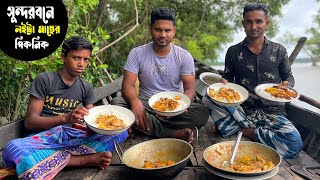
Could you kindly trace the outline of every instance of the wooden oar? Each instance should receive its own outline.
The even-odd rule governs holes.
[[[298,41],[298,42],[294,49],[289,58],[290,65],[292,65],[296,58],[299,53],[304,45],[307,39],[306,37],[301,37]]]
[[[309,97],[302,94],[300,94],[299,100],[307,103],[311,105],[320,109],[320,102],[317,101]]]

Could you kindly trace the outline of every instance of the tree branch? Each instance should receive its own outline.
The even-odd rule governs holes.
[[[114,30],[108,33],[110,34],[120,31],[126,27],[136,21],[134,20],[136,19],[132,19],[129,23],[126,24],[122,27],[118,29]]]
[[[136,0],[134,0],[136,19],[135,17],[136,21],[136,24],[129,30],[124,34],[114,41],[108,45],[102,48],[93,55],[96,55],[102,52],[106,49],[120,41],[122,39],[129,34],[135,29],[139,26],[139,22],[138,20],[139,16],[138,15],[138,11],[137,7]]]
[[[94,30],[96,30],[96,28],[100,26],[102,19],[104,13],[106,8],[105,7],[105,0],[99,0],[99,4],[97,12],[98,15],[99,13],[99,15],[96,25],[94,26]]]

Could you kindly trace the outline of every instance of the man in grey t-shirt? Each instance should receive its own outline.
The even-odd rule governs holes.
[[[168,91],[174,91],[184,93],[193,101],[195,94],[195,70],[193,58],[189,52],[171,43],[176,31],[175,22],[175,13],[169,9],[163,8],[159,8],[151,12],[151,22],[150,31],[153,41],[147,44],[132,49],[128,56],[127,61],[124,67],[124,78],[122,86],[122,91],[123,97],[113,98],[112,104],[123,106],[131,109],[136,117],[136,126],[148,134],[157,137],[172,137],[182,139],[188,141],[192,141],[193,137],[192,128],[199,127],[206,125],[208,118],[208,110],[202,104],[192,103],[187,111],[178,116],[169,118],[156,115],[148,104],[148,99],[153,95],[159,92]],[[137,97],[135,91],[135,83],[138,77],[140,84],[139,96]]]

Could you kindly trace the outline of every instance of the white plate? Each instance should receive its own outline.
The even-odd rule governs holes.
[[[249,95],[248,91],[243,87],[239,85],[232,83],[226,83],[228,84],[220,83],[216,83],[211,85],[207,88],[207,93],[211,100],[212,100],[219,105],[224,106],[236,106],[241,104],[246,100],[248,99]],[[209,96],[209,89],[212,88],[216,91],[223,87],[229,88],[233,89],[238,92],[240,96],[240,100],[233,103],[224,102],[220,101],[218,101]]]
[[[84,119],[89,128],[96,132],[100,134],[111,135],[119,134],[120,133],[125,131],[129,128],[131,127],[135,120],[135,115],[130,110],[123,107],[118,106],[114,105],[104,105],[100,106],[97,106],[89,110],[89,112],[88,116],[84,116]],[[117,130],[104,130],[97,127],[98,126],[95,122],[95,120],[101,115],[114,115],[116,116],[123,121],[126,126],[127,127]]]
[[[186,109],[190,106],[191,102],[190,98],[186,95],[182,93],[170,91],[164,91],[166,92],[161,92],[154,95],[150,97],[150,98],[148,101],[149,106],[158,114],[162,116],[170,117],[172,116],[176,116],[183,113]],[[155,109],[152,107],[161,97],[163,98],[165,97],[173,99],[175,96],[180,96],[181,100],[177,100],[180,104],[175,110],[171,111],[159,111]]]
[[[209,165],[208,164],[208,163],[203,160],[203,165],[207,170],[216,175],[224,178],[240,180],[255,180],[268,179],[272,177],[278,173],[279,169],[279,167],[277,167],[271,171],[267,173],[262,175],[250,176],[244,176],[233,174],[228,174],[218,170],[214,168]]]
[[[297,91],[290,87],[287,88],[294,91],[298,94],[297,95],[295,98],[289,100],[289,99],[273,97],[272,95],[266,92],[265,93],[265,89],[273,86],[279,85],[280,84],[272,83],[267,83],[265,84],[261,84],[255,87],[254,91],[259,97],[272,101],[285,103],[286,102],[290,102],[299,98],[300,95],[299,94]]]
[[[221,80],[222,76],[218,74],[210,72],[203,72],[205,73],[201,73],[199,76],[199,79],[206,85],[208,86],[212,84],[221,82]]]

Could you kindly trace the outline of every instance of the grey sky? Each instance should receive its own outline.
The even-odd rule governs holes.
[[[285,44],[282,38],[285,34],[285,33],[289,32],[297,36],[304,36],[309,37],[305,30],[313,26],[313,17],[319,9],[319,3],[314,0],[291,0],[287,5],[283,7],[282,12],[283,16],[277,22],[279,26],[279,32],[277,36],[271,39],[272,40],[281,43],[286,47],[289,55],[293,51],[295,44]],[[219,61],[224,61],[224,57],[227,49],[230,45],[236,44],[244,39],[245,35],[243,30],[238,33],[234,35],[234,39],[232,43],[227,44],[222,52],[219,57]],[[301,52],[297,57],[308,57]]]

